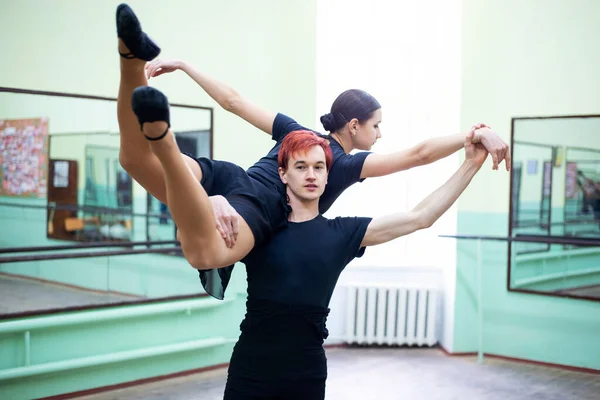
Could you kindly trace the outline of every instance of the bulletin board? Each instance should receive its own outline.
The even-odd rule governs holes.
[[[45,198],[47,193],[48,147],[48,118],[43,118],[29,119],[0,120],[0,196],[17,196]]]

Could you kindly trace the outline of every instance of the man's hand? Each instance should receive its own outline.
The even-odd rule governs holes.
[[[503,160],[507,171],[510,171],[511,163],[511,158],[509,146],[500,138],[498,134],[493,131],[487,126],[483,124],[478,124],[472,127],[472,131],[474,134],[472,142],[475,143],[481,143],[492,156],[493,162],[493,170],[498,170],[499,165]]]
[[[233,247],[238,237],[239,229],[238,218],[240,217],[236,210],[235,210],[223,196],[218,195],[209,197],[214,211],[217,229],[225,241],[228,248]]]
[[[166,60],[156,59],[146,64],[145,69],[147,79],[159,76],[165,73],[173,72],[181,68],[181,61],[177,60]]]
[[[470,131],[467,135],[465,139],[465,161],[471,162],[479,168],[483,165],[489,153],[483,145],[483,144],[473,142],[474,135],[474,131]]]

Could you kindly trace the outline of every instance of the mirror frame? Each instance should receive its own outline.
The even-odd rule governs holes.
[[[512,165],[511,165],[509,196],[508,235],[508,256],[507,263],[508,269],[506,286],[508,292],[524,293],[547,296],[563,298],[581,299],[591,301],[600,302],[600,297],[596,297],[568,294],[564,294],[553,292],[547,292],[528,289],[519,289],[511,288],[512,247],[514,242],[511,240],[513,237],[513,214],[514,210],[513,197],[513,180]],[[557,119],[573,119],[600,118],[600,115],[594,114],[584,114],[582,115],[544,116],[532,117],[515,117],[511,118],[510,147],[510,151],[514,153],[515,137],[515,122],[521,120],[534,120]],[[568,239],[568,237],[564,236],[548,235],[549,247],[553,242],[553,238]],[[565,153],[565,163],[567,162],[566,157],[566,150]],[[551,205],[550,207],[550,215],[551,213]],[[600,239],[598,241],[600,247]]]
[[[132,305],[137,305],[155,303],[167,301],[198,298],[209,297],[208,293],[191,294],[161,297],[129,301],[118,301],[113,303],[103,304],[83,305],[71,306],[67,307],[25,311],[7,314],[0,314],[0,320],[37,316],[76,311],[80,311]],[[0,93],[10,93],[72,98],[91,100],[100,100],[112,102],[117,102],[117,98],[92,95],[26,89],[6,87],[0,87]],[[210,126],[209,130],[210,138],[210,158],[214,158],[214,111],[213,107],[208,107],[177,103],[171,103],[170,106],[175,107],[209,111]],[[85,242],[75,242],[67,241],[73,244],[73,248],[76,249],[78,244],[85,244]],[[50,154],[50,140],[47,147]],[[199,288],[201,288],[200,280],[198,279]]]

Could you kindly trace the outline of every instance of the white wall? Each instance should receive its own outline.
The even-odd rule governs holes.
[[[442,0],[428,1],[406,0],[400,1],[324,0],[319,2],[317,18],[317,102],[318,116],[327,113],[338,94],[349,88],[363,89],[375,96],[382,105],[383,120],[381,127],[383,137],[373,148],[374,152],[386,153],[407,148],[428,138],[455,133],[468,126],[460,127],[460,57],[461,4],[459,0]],[[368,180],[347,190],[330,210],[327,216],[346,215],[380,216],[400,211],[407,211],[447,180],[458,165],[458,156],[452,156],[435,164],[387,177]],[[357,267],[368,277],[367,267],[377,267],[442,268],[444,272],[445,303],[451,324],[456,261],[454,242],[437,238],[439,234],[454,234],[456,230],[456,208],[453,208],[430,229],[369,249],[363,258],[355,260],[341,276],[352,274]],[[317,117],[314,126],[322,129]],[[451,326],[447,331],[447,337],[452,333]]]

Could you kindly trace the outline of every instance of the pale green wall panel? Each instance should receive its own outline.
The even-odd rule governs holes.
[[[507,244],[502,242],[482,242],[483,283],[482,287],[484,324],[483,333],[484,352],[506,356],[600,370],[600,341],[597,336],[600,331],[600,303],[590,301],[511,292],[507,292],[508,250]],[[477,277],[477,242],[469,240],[459,240],[457,244],[457,271],[454,338],[454,352],[474,352],[478,350]],[[505,236],[509,216],[497,213],[471,213],[461,212],[459,216],[458,234]]]

